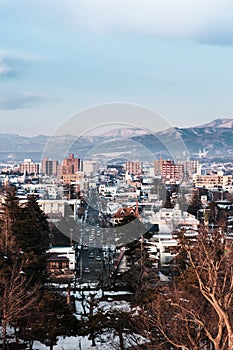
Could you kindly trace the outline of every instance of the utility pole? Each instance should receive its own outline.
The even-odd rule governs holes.
[[[141,256],[140,261],[140,268],[141,272],[140,270],[141,278],[141,283],[142,281],[142,267],[143,269],[142,263],[143,265],[142,257],[143,243],[143,235],[141,235],[140,251]]]
[[[71,300],[70,296],[71,292],[70,282],[68,282],[67,291],[67,304],[70,305]]]
[[[82,256],[80,259],[80,280],[82,280],[82,264],[83,266],[82,261]]]
[[[73,236],[73,230],[71,227],[70,232],[70,245],[72,248]]]

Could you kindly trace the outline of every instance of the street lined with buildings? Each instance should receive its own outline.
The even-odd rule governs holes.
[[[62,221],[73,227],[62,232],[69,238],[75,253],[75,267],[71,268],[62,254],[52,252],[50,268],[57,265],[58,269],[68,274],[72,271],[78,281],[96,280],[107,270],[112,272],[118,267],[117,259],[126,243],[122,237],[133,234],[126,227],[130,227],[130,223],[136,219],[142,224],[143,228],[141,232],[132,236],[131,240],[137,240],[148,231],[150,235],[149,241],[154,247],[154,258],[159,269],[166,270],[174,256],[174,247],[177,243],[173,232],[183,229],[191,236],[196,234],[201,223],[207,224],[208,204],[212,201],[225,201],[230,200],[233,191],[232,180],[233,167],[229,164],[220,164],[200,162],[196,160],[177,162],[170,160],[160,159],[153,162],[132,161],[104,164],[94,160],[83,160],[70,153],[61,163],[45,157],[40,164],[27,159],[17,165],[1,168],[1,184],[3,191],[10,185],[14,185],[16,189],[16,194],[22,204],[27,201],[28,196],[33,195],[38,199],[39,206],[48,217],[49,221],[58,227]],[[201,205],[195,216],[187,210],[196,192],[200,191],[198,199]],[[124,254],[119,264],[126,266]],[[229,223],[227,231],[232,231]],[[94,257],[87,256],[93,252]],[[51,261],[57,257],[58,262]]]

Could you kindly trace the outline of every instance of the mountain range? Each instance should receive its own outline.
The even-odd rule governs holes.
[[[199,159],[207,157],[213,160],[223,159],[227,161],[233,157],[233,118],[218,118],[209,123],[193,127],[185,128],[171,128],[155,133],[151,133],[145,130],[136,128],[115,129],[108,131],[101,135],[92,135],[79,137],[72,135],[61,135],[51,136],[40,135],[33,137],[29,137],[12,134],[0,134],[0,162],[13,161],[21,161],[26,158],[30,158],[34,161],[40,161],[42,157],[47,156],[52,159],[62,160],[69,153],[73,153],[77,156],[86,159],[110,160],[117,159],[134,160],[132,159],[151,160],[161,157],[170,158],[175,154],[175,157],[185,157],[191,159]]]

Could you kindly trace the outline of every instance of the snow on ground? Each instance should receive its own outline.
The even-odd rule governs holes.
[[[101,310],[105,312],[112,310],[126,312],[130,312],[131,308],[129,302],[127,302],[123,300],[116,301],[114,300],[114,296],[124,295],[128,295],[132,294],[132,293],[125,291],[116,291],[118,292],[110,291],[104,293],[105,297],[111,296],[111,298],[108,298],[108,301],[101,301],[102,291],[100,290],[85,290],[81,292],[76,292],[74,295],[76,299],[75,301],[76,315],[77,319],[81,320],[82,319],[84,315],[84,311],[83,307],[84,305],[87,315],[89,314],[91,295],[95,296],[94,297],[94,300],[96,300],[97,304],[94,308],[94,314]],[[83,301],[80,300],[82,300],[82,296],[84,297]]]
[[[171,277],[165,275],[161,272],[159,270],[158,275],[160,279],[160,281],[165,282],[170,282],[171,281]]]
[[[125,291],[108,291],[103,294],[107,297],[109,297],[108,301],[101,301],[102,291],[93,289],[97,286],[92,285],[91,289],[89,284],[84,286],[84,290],[75,292],[76,293],[70,292],[76,298],[75,302],[76,310],[76,315],[78,319],[82,319],[84,312],[83,307],[81,301],[83,294],[84,300],[84,305],[88,315],[90,306],[89,302],[92,294],[97,304],[94,309],[94,314],[101,309],[104,313],[111,310],[118,311],[127,312],[131,312],[131,307],[129,302],[122,300],[114,300],[114,296],[125,295],[129,295],[132,293]],[[96,346],[92,347],[91,342],[87,337],[59,337],[58,343],[54,346],[54,350],[116,350],[119,345],[119,340],[117,336],[108,332],[101,335],[96,339]],[[33,350],[48,350],[50,346],[47,346],[37,341],[35,341],[33,345]],[[139,340],[139,336],[132,335],[132,337],[136,336]],[[127,346],[127,340],[126,342],[126,348]],[[128,344],[129,347],[132,344]]]
[[[112,296],[125,295],[132,295],[132,293],[127,291],[105,291],[104,294],[106,296],[110,296],[108,295]]]
[[[106,333],[97,338],[96,339],[96,346],[91,346],[91,341],[86,337],[65,337],[67,338],[60,337],[58,343],[54,346],[54,350],[116,350],[119,346],[119,338],[112,333]],[[126,348],[131,347],[134,342],[134,345],[137,338],[137,343],[143,343],[147,341],[140,336],[132,334],[131,339],[125,340],[125,344]],[[47,350],[50,348],[44,345],[39,342],[35,341],[33,345],[33,350]]]
[[[102,312],[115,311],[130,312],[131,310],[130,304],[128,302],[124,301],[112,301],[111,303],[109,302],[101,301],[103,302],[99,302],[98,309],[104,311]]]
[[[54,350],[85,350],[94,349],[92,348],[91,347],[91,343],[88,339],[87,337],[65,337],[67,338],[60,337],[58,342],[57,345],[54,346]],[[33,350],[48,350],[49,348],[49,346],[44,345],[39,342],[35,341],[33,345]]]

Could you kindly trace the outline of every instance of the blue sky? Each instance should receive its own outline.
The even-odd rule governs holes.
[[[231,0],[94,0],[18,0],[14,1],[0,0],[0,110],[1,132],[9,132],[24,135],[52,134],[68,117],[81,110],[97,104],[113,102],[124,102],[138,104],[154,110],[163,115],[172,126],[190,126],[205,123],[219,117],[233,117],[233,68],[233,4]],[[80,132],[84,131],[91,126],[88,121],[80,120]],[[133,124],[133,116],[128,116],[126,121]],[[153,123],[147,126],[153,130]],[[109,115],[109,121],[115,121]]]

